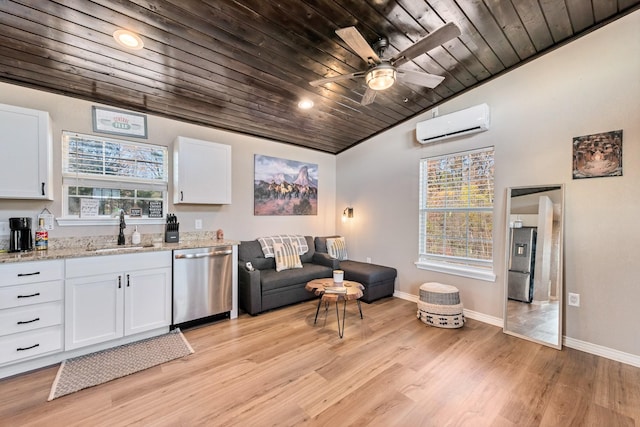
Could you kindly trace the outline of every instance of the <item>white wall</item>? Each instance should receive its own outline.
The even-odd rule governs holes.
[[[578,40],[456,98],[438,107],[442,114],[485,102],[491,107],[492,125],[490,131],[436,145],[422,146],[415,141],[415,123],[430,117],[429,113],[394,128],[337,156],[337,209],[353,206],[355,218],[346,224],[338,222],[337,231],[347,237],[350,257],[394,266],[400,270],[396,290],[417,296],[420,283],[436,281],[458,285],[465,308],[502,319],[504,290],[505,191],[508,186],[566,184],[565,269],[565,291],[581,294],[581,308],[566,307],[564,326],[567,337],[634,355],[640,355],[640,331],[636,314],[640,300],[640,286],[636,246],[640,238],[640,192],[640,11],[637,11]],[[415,268],[418,250],[418,163],[421,158],[490,145],[495,146],[494,260],[497,279],[495,283],[479,281],[421,270]],[[608,131],[623,129],[623,177],[572,180],[572,137]]]
[[[168,212],[177,214],[182,232],[195,231],[195,219],[203,219],[203,230],[216,230],[222,227],[228,240],[249,240],[260,236],[278,233],[296,233],[308,235],[322,235],[333,234],[335,225],[335,175],[336,156],[267,140],[185,123],[155,116],[147,115],[149,138],[145,140],[132,139],[171,147],[172,142],[178,135],[232,145],[232,205],[172,205],[173,196],[169,197]],[[314,216],[253,216],[253,204],[254,153],[318,164],[319,186],[318,214]],[[0,103],[48,111],[52,117],[54,148],[54,202],[0,200],[0,222],[15,216],[36,216],[45,206],[56,216],[61,215],[61,134],[62,130],[92,134],[91,106],[99,104],[13,85],[0,83]],[[88,227],[56,227],[50,234],[50,238],[95,235],[117,235],[118,228],[114,226]],[[138,227],[141,233],[162,233],[162,225],[146,225]],[[134,229],[129,226],[126,230],[127,237]],[[12,161],[1,157],[2,162]]]

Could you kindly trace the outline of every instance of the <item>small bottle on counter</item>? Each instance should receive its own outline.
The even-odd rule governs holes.
[[[132,235],[132,244],[137,245],[141,243],[141,236],[137,229],[137,225],[135,228],[135,230]]]
[[[37,251],[46,250],[48,249],[48,232],[44,225],[44,218],[40,218],[38,227],[35,233],[35,248]]]

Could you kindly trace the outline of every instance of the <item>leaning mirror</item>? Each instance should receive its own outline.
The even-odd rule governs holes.
[[[563,185],[551,185],[547,186],[515,187],[507,189],[507,224],[505,250],[506,254],[504,328],[505,333],[527,339],[559,349],[562,347],[562,319],[563,271],[562,273],[564,190]]]

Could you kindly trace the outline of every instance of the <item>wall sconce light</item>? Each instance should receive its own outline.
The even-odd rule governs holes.
[[[348,219],[354,218],[353,217],[353,208],[349,207],[348,207],[344,209],[342,216],[342,220],[345,221]]]

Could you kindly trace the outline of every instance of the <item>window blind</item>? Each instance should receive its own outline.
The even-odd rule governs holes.
[[[420,164],[420,195],[419,246],[421,259],[427,259],[473,265],[490,265],[492,260],[493,205],[494,187],[494,148],[490,147],[471,151],[421,159]]]
[[[144,188],[152,190],[166,191],[168,187],[168,151],[166,147],[104,138],[67,132],[63,132],[63,183],[67,185],[92,186],[107,188]]]

